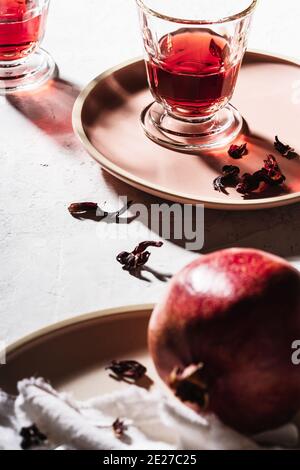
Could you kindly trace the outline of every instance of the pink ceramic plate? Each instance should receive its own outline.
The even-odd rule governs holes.
[[[287,59],[256,52],[248,52],[245,57],[238,83],[232,102],[241,112],[245,120],[243,132],[236,142],[248,142],[249,154],[241,160],[234,160],[227,155],[227,148],[204,154],[197,153],[184,154],[169,150],[154,143],[145,136],[140,124],[140,112],[146,104],[153,100],[148,89],[144,64],[142,60],[135,61],[121,65],[102,74],[89,84],[79,96],[73,110],[73,127],[86,149],[101,165],[104,169],[118,178],[139,189],[166,199],[183,203],[204,203],[207,208],[234,210],[252,210],[286,205],[300,201],[300,159],[288,160],[275,151],[273,145],[275,135],[299,151],[300,97],[300,64]],[[213,180],[219,175],[224,164],[238,165],[243,173],[256,171],[262,167],[264,158],[271,153],[275,155],[281,168],[287,179],[283,190],[266,193],[246,199],[231,188],[228,195],[216,192],[213,187]]]
[[[127,388],[127,384],[112,379],[105,367],[114,359],[133,359],[139,361],[147,367],[148,377],[157,382],[158,378],[147,350],[147,329],[149,318],[153,309],[154,305],[139,305],[106,310],[85,315],[58,323],[38,331],[10,346],[7,352],[7,364],[0,367],[0,388],[11,394],[16,394],[16,385],[18,381],[32,376],[45,378],[58,390],[72,393],[78,399],[86,399],[99,395]],[[146,377],[137,384],[147,388],[151,383]]]

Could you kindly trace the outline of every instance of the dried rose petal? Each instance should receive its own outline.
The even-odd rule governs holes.
[[[237,145],[231,145],[228,151],[229,156],[230,156],[235,159],[239,159],[248,154],[247,143],[245,143],[239,146]]]

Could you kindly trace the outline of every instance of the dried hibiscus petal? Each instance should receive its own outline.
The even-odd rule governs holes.
[[[28,427],[23,427],[20,432],[20,436],[22,437],[21,448],[24,450],[30,449],[32,447],[36,447],[42,445],[47,439],[47,438],[44,434],[39,431],[38,427],[34,424]]]
[[[292,147],[291,147],[287,144],[282,143],[279,139],[277,135],[275,138],[274,146],[277,151],[283,156],[289,159],[293,159],[299,156]]]
[[[68,209],[70,213],[74,218],[81,219],[91,219],[96,221],[100,221],[105,218],[110,221],[113,221],[117,223],[120,221],[120,216],[126,212],[130,208],[134,201],[128,201],[122,208],[115,212],[110,212],[104,211],[99,207],[97,203],[91,202],[86,202],[74,203],[70,205]]]
[[[70,213],[73,217],[78,217],[85,216],[91,214],[96,214],[98,207],[99,206],[95,203],[91,202],[82,202],[78,203],[72,203],[69,207],[68,209]]]
[[[239,146],[237,145],[231,145],[228,151],[229,156],[230,156],[235,159],[239,159],[248,154],[247,143],[246,143]]]
[[[274,156],[269,155],[264,162],[264,167],[258,171],[252,174],[247,173],[242,176],[239,183],[236,188],[237,192],[245,195],[250,193],[259,189],[263,183],[270,186],[278,186],[282,185],[286,178],[282,173],[276,160]]]
[[[184,402],[196,403],[203,410],[207,409],[209,401],[208,386],[203,376],[203,364],[201,363],[197,365],[191,365],[184,369],[180,368],[175,368],[172,372],[169,377],[168,383],[171,389],[174,390],[176,396]]]
[[[285,180],[286,178],[282,173],[278,164],[277,161],[273,155],[269,155],[265,161],[264,162],[264,168],[260,171],[262,171],[262,177],[265,173],[266,174],[269,180],[269,184],[281,185]]]
[[[123,421],[122,422],[119,418],[117,419],[116,419],[112,425],[113,430],[117,438],[120,438],[124,436],[125,430],[126,432],[128,428]]]
[[[217,177],[213,182],[214,188],[217,191],[222,192],[225,194],[229,194],[226,190],[227,187],[236,187],[239,181],[239,177],[240,169],[236,166],[231,165],[227,165],[223,167],[222,172],[222,176]]]
[[[141,243],[131,252],[126,252],[124,251],[118,254],[117,258],[116,258],[119,263],[123,265],[123,270],[130,271],[128,272],[133,272],[147,263],[151,254],[149,251],[146,251],[148,247],[152,246],[153,247],[161,247],[164,242],[146,241]]]
[[[136,361],[132,360],[125,360],[121,361],[113,360],[104,370],[110,370],[120,379],[129,379],[135,381],[139,380],[146,374],[147,370],[143,365]]]
[[[295,151],[293,149],[287,153],[286,158],[290,160],[297,158],[299,158],[299,154]]]
[[[236,191],[241,194],[247,194],[252,192],[258,190],[261,184],[261,179],[258,171],[257,173],[251,174],[247,173],[242,176],[240,182],[236,187]]]

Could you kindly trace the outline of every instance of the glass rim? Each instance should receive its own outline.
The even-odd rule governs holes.
[[[234,14],[229,16],[218,19],[213,20],[209,20],[199,19],[200,20],[192,19],[177,18],[159,12],[147,6],[144,0],[136,0],[136,2],[140,8],[149,14],[158,18],[171,22],[184,24],[205,25],[220,24],[224,23],[238,20],[244,18],[248,16],[252,13],[256,6],[259,0],[252,0],[249,6],[245,9],[240,12]]]

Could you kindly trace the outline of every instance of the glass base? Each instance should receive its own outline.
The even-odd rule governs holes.
[[[0,62],[0,95],[2,95],[35,88],[40,86],[52,77],[56,69],[56,65],[52,57],[43,49],[38,49],[36,51],[23,61],[10,63],[8,62]]]
[[[225,146],[234,140],[241,131],[243,124],[243,119],[239,112],[231,105],[229,104],[212,116],[202,119],[194,119],[188,120],[179,118],[171,115],[157,102],[153,102],[144,109],[141,114],[141,123],[147,137],[158,144],[174,150],[188,151],[207,150]]]

